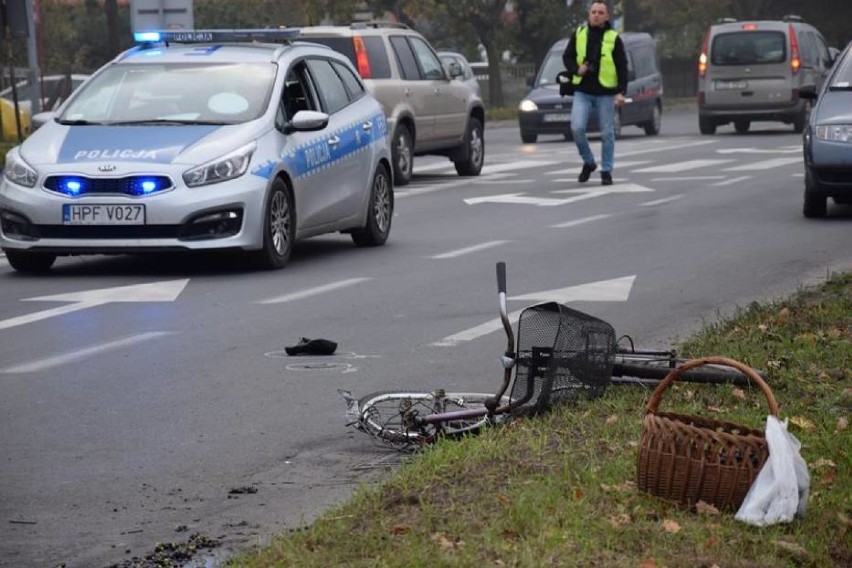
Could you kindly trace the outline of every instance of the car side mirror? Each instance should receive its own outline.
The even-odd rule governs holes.
[[[307,110],[297,111],[292,120],[284,125],[284,133],[287,134],[297,131],[306,132],[323,130],[328,125],[329,119],[329,115],[321,112]]]
[[[448,66],[449,74],[451,79],[455,79],[459,77],[463,76],[464,72],[460,64],[455,61],[451,61]]]
[[[39,128],[45,124],[54,120],[56,116],[55,112],[47,111],[49,112],[42,112],[34,114],[31,119],[32,129],[35,130]]]
[[[837,48],[829,47],[828,49],[829,53],[829,57],[825,67],[830,67],[834,64],[841,52]]]
[[[806,85],[799,88],[799,95],[800,99],[813,100],[817,99],[818,94],[815,85]]]

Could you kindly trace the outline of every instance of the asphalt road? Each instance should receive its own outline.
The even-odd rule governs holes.
[[[693,108],[682,107],[664,115],[662,135],[648,138],[637,128],[626,128],[616,150],[615,185],[604,189],[595,174],[587,185],[576,183],[579,163],[574,146],[558,137],[541,137],[536,145],[521,145],[516,125],[505,123],[486,129],[486,166],[479,178],[458,178],[449,162],[434,157],[416,160],[414,184],[399,189],[389,244],[379,249],[356,249],[346,235],[325,236],[301,243],[286,270],[274,272],[249,272],[233,257],[81,257],[59,260],[51,274],[37,277],[19,275],[0,259],[0,566],[106,566],[150,553],[156,542],[180,541],[196,531],[223,540],[225,550],[266,543],[274,533],[297,527],[349,496],[357,484],[381,474],[395,458],[345,426],[339,387],[357,394],[398,387],[490,391],[499,384],[505,339],[492,323],[498,314],[494,262],[508,262],[509,310],[516,311],[539,300],[556,299],[606,320],[644,346],[664,346],[739,306],[788,293],[833,271],[852,269],[852,207],[833,205],[823,221],[802,217],[801,138],[788,126],[757,123],[747,136],[722,127],[715,137],[700,137]],[[324,337],[338,342],[337,354],[326,358],[288,358],[282,351],[303,337]]]

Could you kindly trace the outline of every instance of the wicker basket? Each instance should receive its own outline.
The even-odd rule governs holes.
[[[708,357],[688,361],[670,372],[656,388],[647,405],[639,448],[638,469],[638,489],[671,502],[690,507],[700,500],[713,505],[721,510],[737,510],[769,454],[764,431],[728,422],[692,416],[657,411],[664,392],[684,371],[708,364],[715,364],[735,368],[746,374],[765,394],[771,415],[778,416],[778,404],[768,385],[753,369],[735,360],[721,357]]]

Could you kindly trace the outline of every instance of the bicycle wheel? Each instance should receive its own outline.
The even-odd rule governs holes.
[[[445,393],[443,397],[437,398],[433,393],[413,392],[381,391],[364,396],[358,402],[359,413],[358,426],[367,433],[387,444],[404,449],[417,447],[433,442],[440,436],[455,438],[477,432],[485,425],[496,420],[486,415],[484,403],[494,395],[478,393]],[[411,417],[417,416],[421,417],[434,414],[469,409],[483,410],[483,414],[478,416],[442,421],[437,424],[412,424]]]
[[[675,368],[689,360],[684,358],[645,358],[640,355],[618,354],[612,372],[613,377],[635,377],[641,379],[650,379],[661,380]],[[700,367],[686,371],[678,377],[680,381],[697,383],[720,384],[732,384],[740,386],[748,386],[750,382],[748,376],[736,369],[718,365],[705,365]]]

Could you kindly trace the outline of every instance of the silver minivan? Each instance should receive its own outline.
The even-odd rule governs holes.
[[[733,123],[737,133],[747,133],[753,121],[776,121],[793,125],[795,132],[803,132],[812,104],[799,96],[799,90],[805,86],[819,89],[839,50],[830,48],[820,32],[797,16],[788,16],[779,21],[740,21],[726,19],[710,27],[704,39],[699,60],[698,96],[699,126],[701,134],[714,134],[718,126]]]

